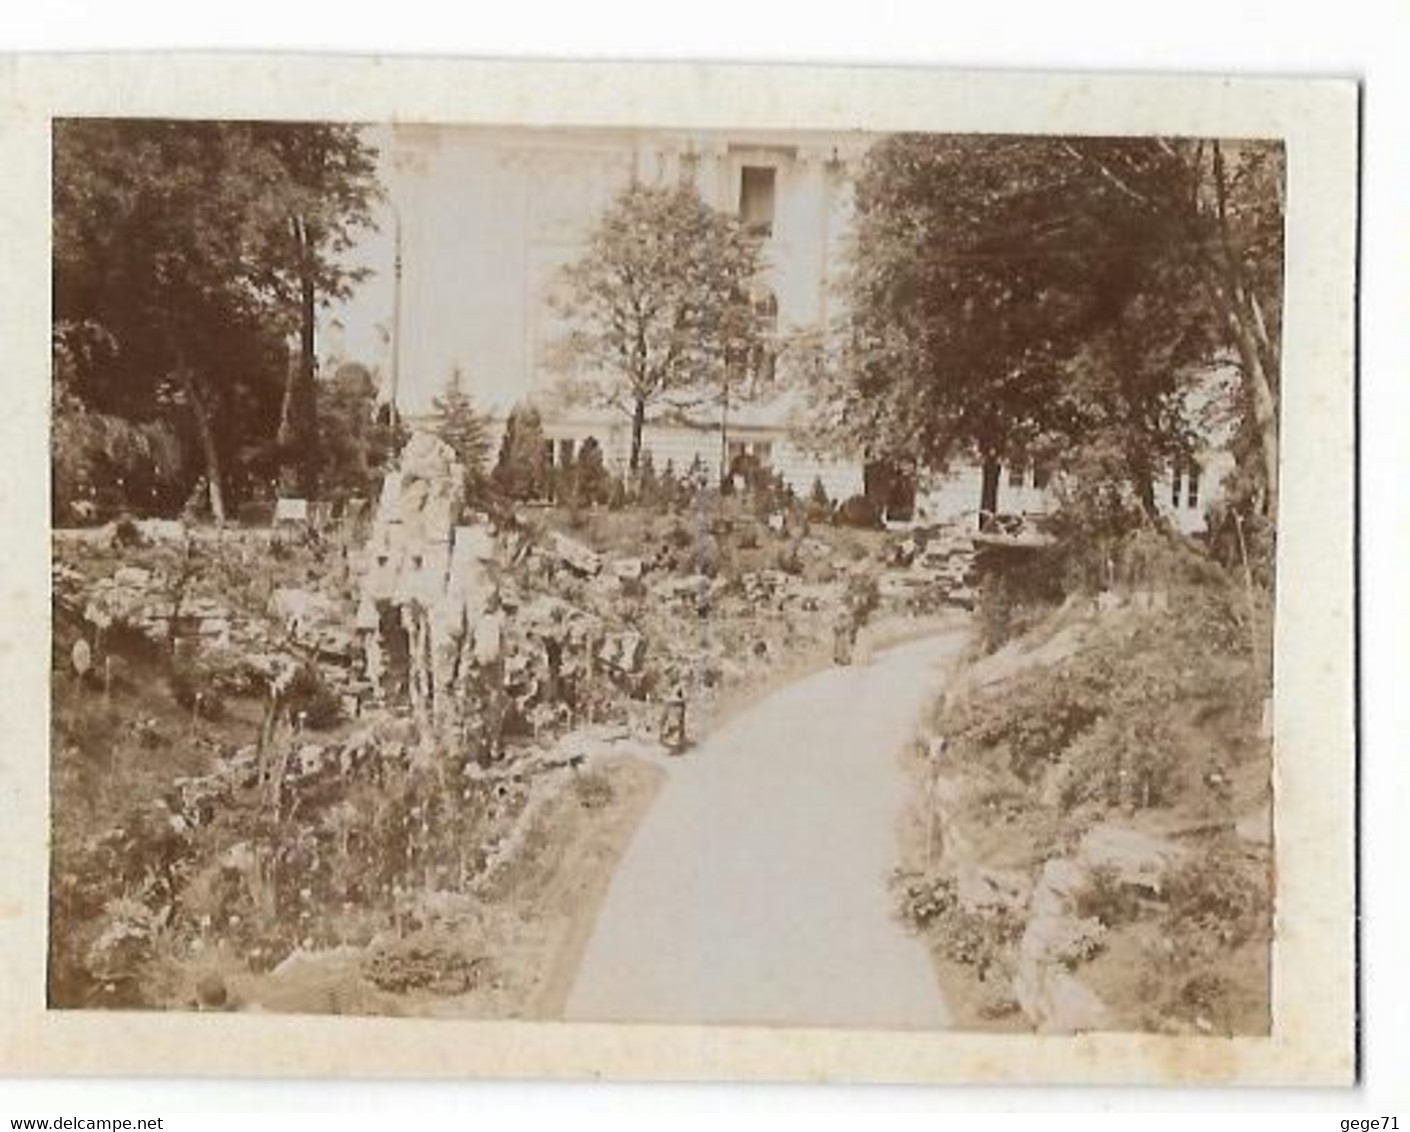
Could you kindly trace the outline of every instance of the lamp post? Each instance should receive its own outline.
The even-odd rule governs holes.
[[[400,423],[398,406],[402,328],[403,244],[401,212],[395,201],[389,200],[394,222],[394,254],[392,332],[389,391],[389,421],[395,433]]]

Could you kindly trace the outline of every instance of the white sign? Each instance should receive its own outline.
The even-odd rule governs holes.
[[[308,500],[298,498],[280,498],[276,503],[274,518],[275,523],[308,523]]]

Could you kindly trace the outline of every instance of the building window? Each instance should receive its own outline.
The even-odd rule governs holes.
[[[1051,481],[1051,467],[1045,464],[1035,464],[1033,471],[1033,487],[1038,490],[1042,490],[1046,489]]]
[[[546,439],[544,443],[543,462],[545,470],[551,470],[554,466],[554,441],[550,439]]]
[[[1027,476],[1027,466],[1023,463],[1016,463],[1009,466],[1008,481],[1008,485],[1012,488],[1024,488]]]
[[[740,193],[740,219],[749,234],[764,237],[772,237],[775,209],[776,169],[766,166],[746,166],[741,168]]]
[[[760,468],[768,468],[771,464],[773,445],[771,441],[760,441],[754,443],[752,447],[752,453],[757,463]]]
[[[1173,509],[1180,509],[1183,498],[1185,508],[1193,509],[1199,507],[1200,491],[1200,471],[1197,465],[1190,463],[1176,464],[1172,478],[1171,491],[1171,505]]]
[[[743,458],[747,451],[745,442],[740,441],[729,441],[727,449],[730,466],[733,467],[737,461]]]
[[[566,469],[572,466],[574,458],[575,444],[572,439],[565,438],[558,441],[558,459],[559,467]]]

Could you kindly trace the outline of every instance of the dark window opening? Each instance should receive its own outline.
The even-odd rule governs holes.
[[[1010,466],[1008,476],[1008,485],[1013,488],[1022,488],[1025,484],[1027,472],[1027,468],[1026,464],[1020,463],[1016,463]]]
[[[765,237],[772,236],[775,211],[776,169],[764,166],[744,166],[741,171],[740,192],[740,220],[750,234]]]
[[[1199,505],[1200,473],[1198,466],[1191,463],[1182,463],[1175,466],[1171,484],[1171,508],[1180,509],[1183,497],[1184,506],[1191,509],[1195,508]]]
[[[1038,490],[1042,490],[1046,489],[1051,481],[1051,468],[1043,464],[1039,464],[1034,466],[1033,475],[1033,487]]]
[[[871,461],[863,466],[864,494],[877,508],[887,521],[908,522],[915,516],[916,484],[912,469],[889,461]]]

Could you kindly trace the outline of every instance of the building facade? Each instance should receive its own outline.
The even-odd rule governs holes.
[[[691,183],[709,205],[736,213],[761,242],[762,263],[755,304],[768,329],[782,335],[826,325],[832,315],[851,217],[852,185],[869,141],[860,135],[768,132],[698,133],[657,130],[474,129],[405,125],[394,132],[392,177],[401,241],[400,404],[411,419],[429,409],[431,396],[457,366],[478,406],[501,421],[513,405],[529,399],[539,405],[557,458],[594,437],[612,466],[627,463],[631,424],[622,414],[557,404],[555,387],[563,375],[554,363],[555,345],[566,330],[549,303],[560,270],[582,253],[591,227],[617,194],[634,180],[651,184]],[[801,492],[819,478],[834,499],[861,491],[862,473],[855,461],[809,454],[794,438],[799,399],[780,395],[694,412],[687,420],[648,421],[644,442],[658,468],[701,466],[712,476],[736,456],[748,453],[778,471]]]
[[[588,438],[596,439],[610,468],[626,466],[631,424],[624,414],[566,406],[554,393],[564,374],[555,364],[555,346],[566,330],[549,301],[561,269],[581,255],[593,224],[621,190],[633,182],[693,185],[708,205],[735,213],[760,240],[763,264],[754,302],[767,328],[783,336],[827,326],[840,312],[839,284],[846,260],[856,175],[873,137],[856,133],[497,128],[408,125],[392,129],[390,173],[399,251],[399,278],[393,347],[399,409],[412,421],[430,409],[431,399],[457,368],[478,407],[500,423],[515,404],[532,400],[543,414],[551,461],[569,460]],[[858,458],[819,455],[800,443],[796,426],[803,403],[798,391],[765,392],[744,404],[712,406],[672,420],[648,420],[643,442],[657,468],[698,466],[715,477],[745,454],[774,469],[802,495],[818,480],[833,500],[863,492],[869,480]],[[980,496],[978,469],[962,468],[922,485],[915,502],[925,519],[949,520],[976,510]],[[1000,478],[999,510],[1040,513],[1051,506],[1052,490],[1038,469],[1009,467]],[[1180,478],[1157,491],[1182,529],[1198,530],[1214,483],[1207,474],[1200,483]]]

